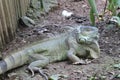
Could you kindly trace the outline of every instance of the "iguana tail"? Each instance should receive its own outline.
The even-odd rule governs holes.
[[[1,74],[7,71],[7,65],[5,61],[3,60],[1,61],[0,62],[0,74]]]
[[[15,68],[22,65],[21,64],[20,62],[19,65],[17,64],[16,66],[16,61],[18,61],[19,63],[19,60],[14,61],[16,60],[11,56],[8,56],[10,57],[3,59],[5,60],[0,61],[0,74],[2,74],[6,72],[11,69]]]
[[[24,64],[25,64],[28,59],[28,58],[24,53],[23,55],[22,51],[19,51],[19,52],[11,55],[7,57],[1,61],[0,62],[0,74],[3,74],[4,72],[8,72],[7,71],[20,66]]]

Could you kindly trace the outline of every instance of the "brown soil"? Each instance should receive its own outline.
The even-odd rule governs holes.
[[[105,21],[98,22],[96,26],[99,28],[100,36],[99,42],[101,50],[101,57],[95,60],[90,64],[86,65],[73,65],[68,63],[68,61],[59,62],[50,64],[42,70],[50,76],[53,75],[57,74],[61,74],[63,76],[67,75],[67,78],[62,78],[59,80],[119,80],[120,78],[115,78],[115,75],[120,74],[120,70],[118,69],[113,68],[113,65],[117,63],[120,63],[120,28],[116,27],[117,26],[107,27],[108,25]],[[90,25],[89,16],[89,9],[90,9],[87,3],[87,0],[58,0],[59,2],[59,6],[56,10],[52,10],[49,14],[44,17],[40,17],[42,18],[38,21],[36,21],[37,23],[36,27],[18,29],[17,31],[16,38],[10,43],[9,43],[3,51],[3,56],[9,55],[8,54],[9,52],[17,49],[21,47],[36,41],[46,38],[54,36],[67,31],[66,27],[73,27],[79,25]],[[25,70],[27,65],[22,67],[21,67],[8,72],[1,76],[1,80],[42,80],[42,77],[37,74],[36,75],[35,77],[31,78],[25,78],[31,75],[29,74],[28,74],[27,70]],[[63,10],[66,10],[74,12],[77,16],[81,17],[85,17],[85,18],[77,19],[65,19],[61,14]],[[99,12],[100,14],[104,7],[104,0],[99,0],[97,1]],[[91,78],[95,76],[95,79],[91,79]]]

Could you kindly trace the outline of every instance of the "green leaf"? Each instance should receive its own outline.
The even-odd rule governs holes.
[[[56,74],[51,76],[50,76],[49,80],[59,80],[61,78],[67,78],[69,76],[61,74]]]
[[[120,63],[118,64],[113,65],[114,68],[116,68],[120,69]]]
[[[120,7],[120,0],[116,0],[116,3],[117,7]]]
[[[91,78],[88,79],[90,80],[96,80],[95,77],[91,77]]]
[[[119,17],[120,17],[120,12],[116,15]]]
[[[119,6],[120,8],[120,0],[108,0],[109,2],[108,7],[107,5],[108,10],[112,11],[113,15],[114,16],[118,15],[116,14],[116,10]]]
[[[90,20],[93,26],[94,24],[95,26],[95,17],[96,15],[99,20],[99,15],[98,14],[96,5],[95,0],[88,0],[90,7],[91,7],[90,12]]]
[[[58,77],[61,75],[58,74],[56,75],[54,75],[50,76],[49,80],[57,80],[61,77]]]
[[[115,77],[120,78],[120,74],[119,74]]]
[[[40,5],[41,11],[45,10],[44,9],[43,0],[40,0],[41,7]]]
[[[97,8],[96,5],[95,0],[88,0],[88,1],[93,13],[98,16]]]
[[[93,10],[91,8],[90,13],[90,22],[91,20],[93,27],[95,24],[95,18]]]

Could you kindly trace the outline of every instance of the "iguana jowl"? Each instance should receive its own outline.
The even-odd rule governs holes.
[[[79,64],[83,64],[85,63],[81,61],[80,57],[93,58],[98,58],[100,54],[100,51],[98,43],[98,37],[99,37],[98,33],[98,29],[94,27],[88,26],[79,26],[79,27],[75,29],[70,32],[66,33],[56,37],[44,40],[41,41],[35,44],[32,44],[32,46],[24,47],[26,48],[22,49],[21,50],[11,54],[12,55],[8,56],[1,61],[0,62],[0,74],[1,74],[11,69],[15,68],[24,64],[29,63],[28,69],[30,69],[30,70],[34,76],[34,71],[39,71],[45,78],[45,75],[41,73],[40,67],[41,68],[52,62],[60,61],[64,60],[68,58],[69,59],[75,64],[81,63]],[[47,76],[46,79],[47,80]]]

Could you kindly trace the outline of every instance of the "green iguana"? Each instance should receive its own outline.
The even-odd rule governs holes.
[[[74,63],[72,64],[86,64],[80,58],[80,57],[93,58],[98,58],[100,54],[100,51],[98,43],[98,36],[99,38],[98,30],[97,28],[89,26],[81,26],[75,29],[70,32],[62,34],[62,35],[52,38],[44,40],[41,41],[36,44],[32,44],[31,46],[25,47],[25,48],[13,53],[9,56],[8,56],[1,61],[0,62],[0,74],[1,74],[11,69],[15,68],[24,64],[29,63],[28,69],[32,72],[32,75],[34,75],[34,72],[37,71],[43,76],[44,76],[46,80],[48,80],[47,76],[45,75],[41,72],[41,68],[45,66],[50,63],[58,61],[60,61],[64,60],[68,58],[69,59]]]

